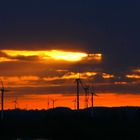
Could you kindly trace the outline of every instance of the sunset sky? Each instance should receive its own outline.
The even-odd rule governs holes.
[[[140,1],[120,0],[115,1],[95,0],[39,0],[26,0],[22,1],[14,0],[5,0],[0,2],[0,77],[3,81],[6,89],[10,89],[10,92],[5,93],[5,107],[6,109],[15,107],[15,100],[17,101],[17,105],[19,108],[40,109],[52,107],[52,99],[56,100],[55,106],[65,106],[75,108],[76,86],[75,80],[79,75],[85,85],[89,85],[94,86],[96,92],[99,96],[95,96],[94,105],[97,106],[140,106],[140,43],[139,39],[140,27]],[[84,91],[80,88],[81,100],[81,107],[84,107]],[[50,99],[50,103],[48,106],[48,99]],[[89,100],[89,107],[90,105],[90,98]]]

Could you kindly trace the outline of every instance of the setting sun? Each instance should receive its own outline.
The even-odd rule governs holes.
[[[60,61],[58,60],[72,62],[81,61],[82,59],[87,60],[94,60],[96,61],[101,60],[102,56],[101,54],[92,54],[88,55],[87,53],[83,52],[73,52],[69,51],[55,50],[43,50],[39,51],[23,50],[2,50],[1,52],[9,56],[9,58],[8,60],[12,59],[10,60],[12,61],[18,59],[18,57],[34,57],[39,60],[51,60],[49,59],[53,60]],[[1,62],[3,60],[2,58]]]

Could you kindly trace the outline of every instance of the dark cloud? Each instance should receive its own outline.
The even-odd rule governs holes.
[[[114,93],[119,94],[117,93],[124,94],[129,94],[127,93],[132,94],[139,94],[140,89],[139,84],[132,84],[120,85],[122,84],[114,85],[116,84],[112,85],[114,84],[110,84],[108,85],[104,85],[95,87],[96,92],[99,93]]]
[[[72,95],[76,95],[76,84],[70,85],[63,85],[63,84],[59,86],[55,86],[54,84],[54,86],[50,84],[50,86],[44,87],[46,86],[42,87],[13,87],[15,88],[11,87],[7,88],[10,89],[12,93],[14,93],[15,97],[16,95],[19,96],[24,96],[32,94],[38,94],[36,95],[43,94],[59,94]],[[95,85],[94,89],[95,87],[95,92],[98,94],[103,93],[107,93],[124,94],[139,94],[140,88],[140,86],[137,84],[128,84],[124,85],[118,84],[118,85],[110,83],[111,84]],[[84,90],[80,87],[80,93],[81,95],[85,94]]]
[[[27,95],[34,94],[73,94],[75,91],[73,87],[69,86],[57,86],[59,87],[55,86],[54,87],[52,86],[48,87],[22,87],[12,88],[8,88],[12,91],[14,91],[14,95],[23,96],[29,94]]]

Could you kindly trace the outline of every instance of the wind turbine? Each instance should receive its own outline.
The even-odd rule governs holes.
[[[50,98],[48,96],[47,105],[48,110],[50,106]]]
[[[91,105],[92,109],[94,105],[94,96],[98,96],[95,92],[94,88],[92,91],[91,89]]]
[[[84,85],[81,79],[80,80],[80,75],[79,73],[79,77],[75,79],[76,81],[77,95],[76,94],[77,98],[76,97],[77,105],[77,110],[79,110],[80,106],[79,104],[80,100],[80,84],[83,89],[85,93],[85,104],[87,108],[88,106],[88,98],[89,90],[89,86]]]
[[[94,101],[94,96],[99,96],[95,93],[95,89],[92,82],[92,87],[90,88],[91,98],[91,108],[92,106],[91,111],[91,115],[93,118],[93,113]]]
[[[16,111],[18,103],[17,100],[17,96],[14,101],[13,100],[15,109]]]
[[[80,105],[79,101],[80,103],[80,94],[79,90],[80,82],[80,78],[76,78],[76,82],[77,86],[76,84],[77,96],[77,110],[79,110],[79,105],[80,107],[79,103]]]
[[[55,101],[56,103],[57,99],[50,99],[52,100],[53,110],[55,106]]]
[[[87,109],[88,107],[88,101],[89,99],[88,98],[90,90],[89,86],[85,86],[84,88],[83,86],[85,93],[85,105]]]
[[[76,92],[77,92],[76,96],[77,106],[77,110],[81,109],[80,108],[80,80],[81,82],[80,77],[80,70],[78,68],[78,78],[75,79],[76,83]]]
[[[99,96],[95,93],[95,89],[93,85],[93,83],[91,89],[90,87],[91,99],[91,105],[92,109],[94,105],[94,96]]]
[[[94,86],[93,85],[91,86],[84,84],[82,80],[80,79],[79,81],[81,86],[85,92],[85,104],[86,108],[88,108],[89,94],[91,94],[91,106],[93,109],[94,101],[94,96],[98,96],[95,92]]]
[[[10,90],[6,90],[4,86],[3,82],[0,78],[1,86],[1,90],[0,88],[1,94],[1,120],[3,120],[4,116],[4,93],[9,91]]]
[[[88,108],[88,98],[90,91],[90,87],[89,86],[84,84],[80,78],[80,84],[83,89],[85,93],[85,107]]]

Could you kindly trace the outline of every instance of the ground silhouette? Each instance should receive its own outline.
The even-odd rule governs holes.
[[[46,110],[32,110],[26,111],[28,110],[6,110],[4,116],[5,114],[4,120],[0,120],[0,127],[1,131],[0,135],[0,139],[9,139],[7,140],[18,138],[39,138],[62,139],[81,139],[83,138],[93,140],[91,139],[97,140],[101,138],[108,139],[113,139],[118,140],[123,139],[136,139],[136,138],[140,139],[139,133],[140,129],[140,107],[115,107],[111,108],[103,107],[99,107],[84,109],[78,111],[76,110],[72,110],[68,108],[58,107],[58,108]]]

